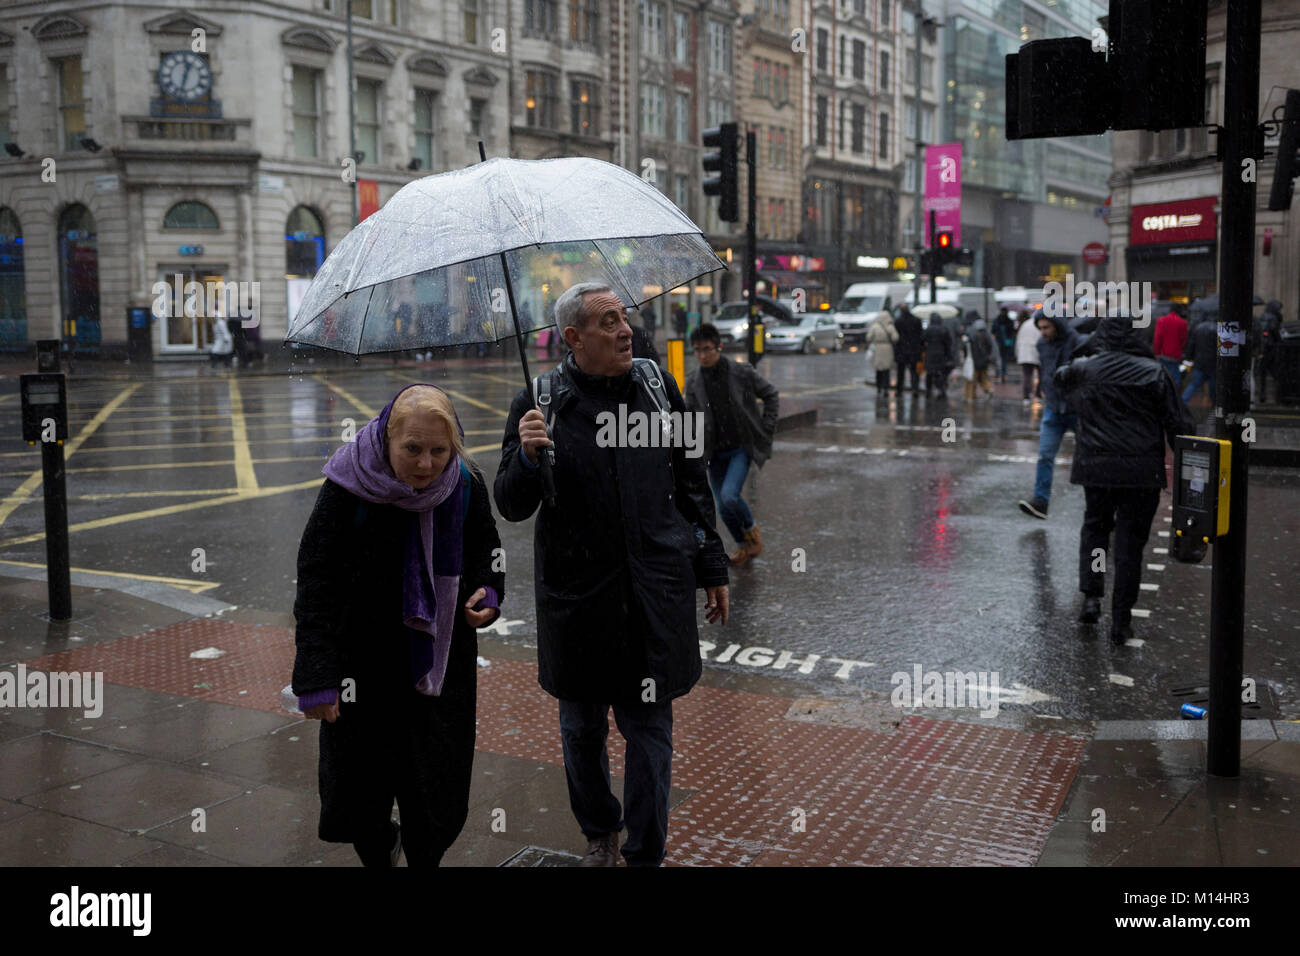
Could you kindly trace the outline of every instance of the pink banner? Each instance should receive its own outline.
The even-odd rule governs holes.
[[[961,247],[961,186],[962,144],[958,142],[929,146],[925,149],[925,189],[923,207],[924,246],[928,247],[932,244],[929,229],[931,208],[935,211],[937,228],[942,229],[952,229],[954,246]]]

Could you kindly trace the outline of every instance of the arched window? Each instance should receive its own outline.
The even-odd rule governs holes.
[[[0,209],[0,349],[26,348],[27,336],[24,264],[22,226],[13,211],[6,207]]]
[[[172,206],[165,215],[163,225],[164,229],[183,229],[187,230],[204,229],[220,229],[216,213],[207,204],[197,201],[182,201]]]
[[[60,283],[63,314],[63,336],[71,350],[97,351],[101,340],[98,276],[97,229],[93,216],[85,205],[74,204],[65,208],[60,215],[58,225]]]
[[[325,232],[321,219],[317,213],[307,206],[299,205],[292,210],[286,222],[286,277],[314,277],[325,259]]]

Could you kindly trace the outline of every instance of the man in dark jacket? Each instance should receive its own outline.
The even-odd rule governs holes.
[[[621,852],[628,865],[659,866],[665,853],[672,750],[672,699],[686,694],[701,675],[695,591],[707,589],[706,619],[725,623],[728,615],[727,556],[713,523],[714,505],[697,444],[692,447],[681,396],[672,377],[661,379],[673,414],[682,417],[669,442],[658,441],[660,414],[655,395],[635,374],[625,307],[616,294],[600,283],[580,283],[560,295],[555,315],[571,353],[549,375],[549,406],[553,411],[555,505],[543,505],[536,519],[534,553],[540,686],[558,700],[563,751],[572,811],[589,842],[583,866],[616,865],[623,810],[611,792],[606,742],[610,705],[627,744],[625,790],[627,841]],[[537,458],[551,442],[545,418],[526,389],[515,397],[509,414],[494,491],[499,511],[509,521],[523,521],[537,512],[543,496]]]
[[[924,335],[924,358],[926,374],[926,395],[928,399],[937,393],[939,398],[946,398],[946,384],[949,371],[955,363],[955,352],[951,333],[937,314],[932,314]]]
[[[1039,358],[1040,380],[1044,396],[1043,418],[1040,427],[1040,444],[1033,497],[1029,500],[1020,500],[1017,505],[1026,514],[1045,520],[1047,516],[1053,481],[1054,461],[1067,430],[1077,433],[1077,417],[1053,383],[1053,374],[1058,367],[1069,363],[1080,343],[1080,337],[1069,325],[1064,317],[1049,317],[1040,309],[1034,313],[1033,319],[1041,335],[1037,348]]]
[[[992,334],[996,344],[999,363],[999,379],[1001,384],[1006,384],[1006,375],[1009,364],[1014,364],[1015,341],[1017,330],[1015,323],[1011,317],[1008,307],[1002,306],[993,322]]]
[[[1079,620],[1088,624],[1098,622],[1105,581],[1105,569],[1112,553],[1115,580],[1112,597],[1111,638],[1121,642],[1132,637],[1131,612],[1140,591],[1143,552],[1166,480],[1165,443],[1172,447],[1176,435],[1191,431],[1194,425],[1173,383],[1129,318],[1103,317],[1094,336],[1097,353],[1062,366],[1053,378],[1056,387],[1078,411],[1077,441],[1070,482],[1084,486],[1086,507],[1079,548],[1079,586],[1085,600]],[[1109,550],[1112,529],[1115,536],[1114,551]]]
[[[904,373],[910,374],[912,393],[919,393],[919,379],[917,371],[917,363],[922,359],[924,350],[924,330],[920,319],[913,315],[905,303],[900,309],[899,316],[895,321],[895,328],[898,334],[898,340],[895,346],[895,357],[898,369],[897,387],[900,393],[904,387]]]
[[[733,362],[722,354],[721,337],[715,325],[703,323],[691,334],[691,343],[700,366],[686,378],[684,399],[688,412],[704,412],[704,458],[707,464],[710,483],[721,515],[737,546],[730,559],[733,566],[742,567],[761,553],[763,547],[760,529],[741,494],[751,464],[760,468],[770,456],[779,413],[779,392],[750,365]],[[756,402],[763,402],[761,417]]]
[[[1198,393],[1203,383],[1208,382],[1211,405],[1215,402],[1215,394],[1218,345],[1217,331],[1218,323],[1211,318],[1202,320],[1190,330],[1184,350],[1184,361],[1192,364],[1192,378],[1181,397],[1184,404],[1189,404],[1194,396]]]

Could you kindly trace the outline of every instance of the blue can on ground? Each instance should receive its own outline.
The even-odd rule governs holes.
[[[1181,713],[1184,719],[1189,719],[1200,720],[1205,718],[1207,714],[1207,709],[1190,703],[1184,703],[1181,707]]]

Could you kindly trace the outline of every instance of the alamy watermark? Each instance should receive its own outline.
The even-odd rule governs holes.
[[[701,457],[703,452],[704,415],[701,411],[691,412],[665,411],[653,412],[629,411],[626,404],[619,404],[617,413],[603,410],[596,417],[597,431],[596,444],[603,448],[684,447],[687,459]]]
[[[231,281],[211,280],[201,283],[195,280],[183,281],[184,276],[179,273],[173,275],[171,283],[161,280],[154,283],[150,290],[155,297],[151,310],[155,318],[193,318],[198,316],[240,318],[243,328],[256,327],[260,321],[260,283],[256,281]]]
[[[922,707],[947,709],[968,708],[980,710],[980,717],[991,718],[999,713],[1000,673],[996,672],[924,671],[922,664],[915,664],[911,674],[899,671],[891,675],[891,682],[894,686],[890,702],[896,707]]]
[[[1150,324],[1153,299],[1152,282],[1074,282],[1074,274],[1066,274],[1064,283],[1053,281],[1044,286],[1043,312],[1048,318],[1075,317],[1081,318],[1110,317],[1132,318],[1134,328],[1145,328]]]
[[[103,672],[55,672],[27,671],[26,665],[19,663],[16,672],[0,669],[0,707],[25,708],[81,708],[86,718],[98,718],[103,714]]]

